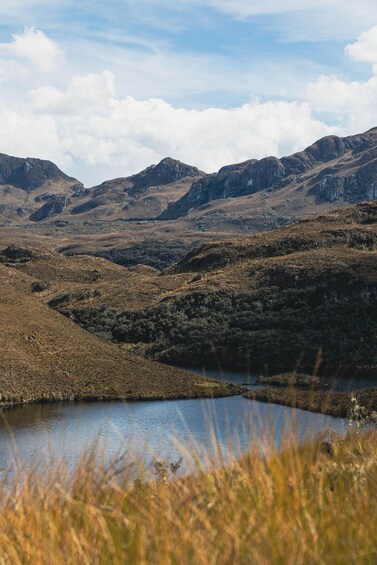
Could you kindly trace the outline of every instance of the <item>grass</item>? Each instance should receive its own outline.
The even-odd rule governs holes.
[[[0,500],[0,562],[26,564],[126,563],[199,564],[244,564],[376,563],[377,557],[377,454],[376,450],[377,432],[351,433],[345,438],[335,440],[330,451],[323,448],[323,437],[301,448],[291,444],[279,453],[273,450],[265,456],[253,451],[242,459],[211,472],[198,467],[196,475],[170,480],[166,475],[167,466],[159,464],[156,478],[147,480],[143,474],[135,482],[129,467],[120,459],[109,469],[97,464],[93,451],[86,452],[72,475],[63,467],[41,473],[30,471],[11,478],[3,485]]]
[[[306,390],[299,390],[293,387],[280,388],[268,388],[258,389],[244,394],[245,398],[271,403],[284,405],[338,417],[347,417],[350,409],[350,400],[351,396],[356,396],[359,403],[370,411],[377,411],[377,388],[370,388],[358,391],[353,393],[345,392]]]

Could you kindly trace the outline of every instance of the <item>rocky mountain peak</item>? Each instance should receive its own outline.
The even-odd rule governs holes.
[[[32,158],[22,158],[9,156],[5,154],[0,154],[0,184],[8,184],[26,191],[31,191],[41,186],[45,181],[69,180],[73,180],[59,169],[55,164],[50,161]]]
[[[221,168],[217,174],[209,175],[193,184],[189,192],[178,201],[169,206],[159,219],[174,219],[186,215],[190,210],[195,209],[211,201],[250,195],[267,189],[275,191],[288,186],[302,183],[302,187],[310,186],[312,194],[319,200],[325,200],[332,202],[340,198],[353,202],[377,197],[377,161],[375,153],[377,146],[377,127],[365,133],[342,138],[335,136],[328,136],[319,140],[301,152],[279,159],[275,157],[267,157],[260,160],[252,160],[242,163]]]
[[[169,184],[177,181],[183,178],[190,177],[195,177],[203,173],[197,168],[186,164],[174,159],[169,157],[165,158],[156,165],[151,166],[139,173],[130,177],[130,180],[133,184],[134,188],[146,188],[150,186],[156,186]]]

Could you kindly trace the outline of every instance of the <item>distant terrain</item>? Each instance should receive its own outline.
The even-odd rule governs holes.
[[[24,263],[11,263],[4,254],[3,262],[36,284],[35,299],[49,306],[96,335],[147,357],[172,364],[241,368],[257,371],[291,370],[295,367],[310,370],[319,362],[323,370],[342,370],[349,373],[375,374],[377,366],[377,351],[375,346],[377,333],[377,202],[369,202],[296,223],[281,229],[216,243],[208,243],[190,252],[181,260],[163,271],[144,265],[122,267],[101,258],[80,255],[68,257],[52,249],[35,248],[32,257]]]
[[[111,263],[98,263],[96,257],[91,259],[93,267],[99,264],[109,267],[88,271],[87,279],[83,278],[83,256],[66,258],[55,252],[48,256],[31,260],[22,270],[37,281],[44,276],[50,287],[39,294],[40,299],[95,334],[160,361],[176,364],[249,368],[253,370],[293,368],[297,365],[312,370],[320,353],[323,366],[373,373],[377,366],[376,348],[377,326],[377,203],[371,202],[294,224],[281,229],[218,243],[206,244],[188,254],[172,267],[161,272],[150,267],[110,268]]]
[[[231,368],[270,373],[295,369],[311,371],[315,366],[325,373],[375,374],[377,367],[377,128],[363,134],[346,138],[327,137],[290,158],[255,160],[225,168],[211,176],[169,157],[134,176],[107,181],[89,190],[47,161],[0,156],[0,272],[3,363],[0,372],[0,398],[17,402],[65,398],[172,398],[233,394],[236,389],[217,383],[211,383],[155,361],[172,365]]]
[[[107,343],[87,332],[37,299],[38,294],[48,289],[54,272],[61,281],[74,285],[74,281],[94,282],[101,269],[96,269],[97,265],[88,258],[74,268],[68,265],[54,270],[54,262],[49,263],[49,253],[45,254],[39,265],[43,273],[43,281],[37,281],[28,274],[27,264],[39,261],[35,252],[12,247],[5,250],[0,257],[0,318],[1,322],[0,343],[1,355],[0,378],[0,405],[12,405],[39,401],[112,399],[135,400],[148,400],[172,398],[188,398],[229,395],[234,393],[236,388],[222,383],[218,383],[169,367],[140,358],[113,344]],[[112,268],[110,262],[107,270],[110,279]]]
[[[367,200],[377,199],[377,127],[365,133],[343,138],[332,136],[323,138],[301,152],[284,158],[269,157],[259,160],[251,159],[243,163],[224,166],[218,173],[207,174],[194,167],[168,157],[135,175],[105,181],[95,187],[87,188],[78,180],[69,177],[51,162],[30,158],[22,159],[0,154],[0,221],[3,225],[26,226],[34,223],[43,224],[39,229],[59,227],[71,231],[90,224],[94,231],[113,230],[115,225],[119,231],[135,232],[137,222],[146,223],[149,237],[163,233],[166,238],[184,233],[199,234],[208,233],[215,237],[223,233],[237,233],[254,232],[277,228],[299,219]]]

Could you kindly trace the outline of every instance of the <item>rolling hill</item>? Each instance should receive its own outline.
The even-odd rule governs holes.
[[[27,274],[25,267],[36,256],[35,251],[19,251],[17,258],[3,257],[0,266],[0,347],[1,355],[0,378],[0,405],[41,401],[105,399],[122,399],[126,400],[204,397],[216,395],[222,396],[234,393],[235,389],[185,372],[140,358],[114,344],[108,343],[94,336],[38,300],[32,290],[33,277]],[[43,271],[47,278],[53,272],[60,274],[51,261],[50,271]],[[68,267],[65,271],[65,280],[72,280],[72,273]]]
[[[91,286],[100,292],[87,294],[88,283],[65,280],[54,274],[51,292],[41,293],[41,299],[90,331],[104,338],[124,345],[127,349],[164,362],[175,364],[249,369],[254,371],[267,370],[281,371],[296,368],[311,371],[319,363],[324,371],[375,374],[377,367],[377,202],[370,202],[333,212],[272,231],[206,244],[192,251],[174,265],[162,272],[144,267],[121,269],[127,286],[100,278]],[[27,273],[36,268],[37,262],[30,261]],[[63,258],[78,263],[82,257]]]

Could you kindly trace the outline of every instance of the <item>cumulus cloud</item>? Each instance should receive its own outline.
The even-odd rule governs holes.
[[[369,80],[349,82],[339,77],[323,76],[312,82],[298,101],[261,101],[256,99],[233,108],[213,108],[192,109],[177,107],[159,98],[143,98],[121,95],[117,91],[118,77],[108,69],[102,72],[83,74],[74,72],[64,87],[52,81],[42,82],[35,88],[27,87],[23,97],[17,100],[0,92],[0,151],[23,156],[36,156],[53,160],[66,171],[91,185],[112,177],[131,174],[169,155],[197,166],[210,173],[224,165],[254,157],[259,158],[269,155],[281,156],[301,149],[322,136],[333,133],[342,134],[356,133],[376,125],[377,89],[377,76],[371,76]],[[24,44],[16,38],[11,46],[12,57],[24,57]],[[37,30],[24,31],[23,37],[40,37]],[[354,45],[365,42],[361,37]]]
[[[361,34],[357,41],[351,44],[346,47],[346,52],[350,58],[356,61],[362,62],[366,62],[370,63],[375,64],[377,63],[377,25],[369,30]]]
[[[0,70],[5,68],[9,71],[10,68],[14,67],[18,70],[22,67],[22,63],[26,63],[27,67],[23,66],[23,70],[27,69],[30,71],[34,68],[44,73],[48,73],[55,70],[65,55],[58,45],[43,32],[34,28],[25,28],[22,33],[12,35],[12,42],[6,43],[0,43]]]
[[[100,175],[123,175],[132,173],[168,155],[194,164],[207,171],[213,171],[225,164],[250,158],[289,153],[334,130],[313,117],[309,106],[305,103],[276,101],[263,103],[256,101],[231,109],[209,108],[200,110],[177,108],[160,99],[137,100],[133,97],[118,98],[115,94],[113,76],[108,70],[100,74],[75,77],[64,92],[48,85],[32,91],[21,105],[11,113],[19,119],[6,119],[0,133],[0,149],[29,155],[34,147],[40,156],[53,158],[68,168],[69,172],[79,171],[88,183],[100,182]],[[46,131],[46,143],[43,148],[37,140],[42,139]],[[24,137],[24,129],[33,130],[33,135]]]
[[[372,64],[372,75],[367,81],[348,81],[343,78],[335,76],[321,76],[307,88],[307,99],[314,111],[331,116],[333,120],[337,117],[344,125],[345,130],[349,129],[352,131],[366,129],[377,124],[377,25],[369,30],[361,34],[357,41],[347,46],[344,52],[353,60]]]

